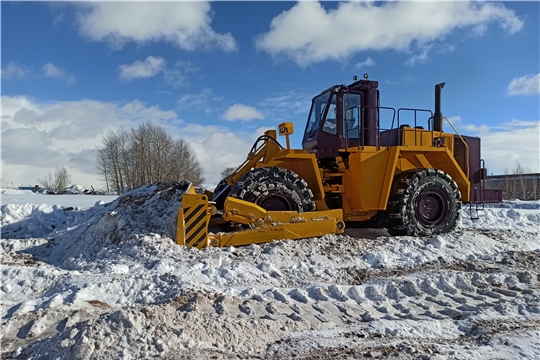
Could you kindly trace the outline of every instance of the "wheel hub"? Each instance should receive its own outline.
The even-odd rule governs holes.
[[[448,208],[446,203],[444,200],[444,195],[439,189],[429,189],[420,194],[417,200],[416,213],[417,219],[424,225],[430,227],[436,226],[443,222],[448,212]]]
[[[298,211],[298,208],[295,202],[290,193],[281,189],[273,189],[256,199],[255,203],[263,208],[268,211]]]

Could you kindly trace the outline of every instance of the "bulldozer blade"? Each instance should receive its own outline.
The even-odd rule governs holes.
[[[200,249],[210,246],[218,247],[229,246],[240,246],[287,239],[294,240],[343,232],[344,226],[341,209],[300,213],[293,211],[267,211],[255,204],[234,198],[227,198],[222,219],[211,218],[217,216],[217,210],[206,194],[193,194],[187,193],[183,195],[182,206],[178,212],[177,234],[176,238],[177,244],[189,247],[196,247]],[[218,220],[224,224],[229,223],[242,224],[246,229],[230,232],[221,232],[213,233],[209,232],[209,226]]]
[[[291,216],[289,222],[277,222],[261,228],[256,228],[243,230],[227,233],[222,232],[215,234],[210,234],[210,241],[212,246],[239,246],[264,243],[276,240],[295,240],[332,234],[342,233],[344,229],[344,224],[342,220],[342,210],[326,210],[306,213],[302,213]],[[268,216],[273,217],[279,217],[277,212],[268,212]]]
[[[176,240],[177,244],[189,247],[196,247],[200,249],[209,245],[208,229],[210,217],[217,212],[216,207],[209,203],[207,194],[199,194],[185,193],[182,198],[182,208],[178,209],[177,229]]]

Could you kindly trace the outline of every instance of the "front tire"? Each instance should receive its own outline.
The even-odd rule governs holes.
[[[313,195],[306,182],[295,173],[287,169],[276,167],[264,167],[255,169],[243,176],[231,189],[230,195],[239,199],[254,203],[268,211],[290,211],[307,212],[315,210],[315,204],[313,200]]]
[[[212,201],[216,203],[216,205],[217,209],[222,210],[227,196],[228,196],[230,191],[230,187],[224,178],[218,184],[213,192],[214,194]]]
[[[449,175],[439,170],[431,169],[412,169],[404,172],[397,176],[391,191],[387,209],[387,216],[385,225],[391,235],[427,236],[450,232],[456,227],[460,214],[461,204],[460,200],[461,196],[456,184]]]

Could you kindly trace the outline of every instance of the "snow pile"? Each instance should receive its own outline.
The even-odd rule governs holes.
[[[34,193],[30,190],[9,189],[0,189],[0,194],[5,195],[21,194],[25,194]]]
[[[55,238],[55,247],[51,254],[51,260],[73,269],[77,267],[77,259],[81,259],[83,263],[96,257],[106,258],[109,256],[106,250],[110,247],[122,247],[134,241],[138,243],[139,235],[154,234],[170,239],[175,239],[177,213],[181,205],[182,194],[186,191],[190,183],[185,181],[180,183],[173,182],[157,183],[134,190],[120,197],[97,211],[89,208],[87,216],[76,224],[55,231],[49,235]]]
[[[66,192],[69,194],[83,194],[86,192],[92,191],[91,190],[91,189],[83,187],[83,186],[75,184],[76,185],[72,185],[69,187],[68,188]]]
[[[177,209],[188,183],[161,183],[136,190],[108,204],[99,204],[89,209],[41,208],[19,205],[2,208],[0,315],[2,322],[3,357],[24,359],[187,358],[329,358],[392,357],[409,359],[422,358],[490,358],[495,354],[502,358],[540,358],[540,256],[538,203],[505,202],[502,207],[488,207],[477,221],[471,221],[465,206],[460,226],[453,233],[423,238],[390,237],[381,229],[347,229],[344,235],[332,235],[295,241],[281,241],[238,248],[209,248],[202,251],[174,245]],[[4,228],[19,236],[19,240],[5,236]]]
[[[479,229],[491,229],[508,230],[518,228],[531,228],[539,230],[540,218],[540,201],[524,201],[516,200],[504,201],[499,204],[487,204],[483,210],[476,211],[474,207],[471,212],[468,205],[464,205],[462,211],[463,214],[460,227]],[[471,213],[479,218],[471,221]]]
[[[104,202],[98,202],[90,209],[77,208],[43,204],[37,206],[29,203],[19,205],[15,204],[9,204],[1,207],[1,224],[2,238],[16,238],[25,239],[38,237],[43,238],[53,237],[59,231],[79,223],[93,214],[101,211],[105,206]]]

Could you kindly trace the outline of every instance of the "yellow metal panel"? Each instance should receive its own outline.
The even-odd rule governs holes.
[[[384,210],[386,207],[388,196],[397,164],[397,158],[398,150],[394,147],[391,148],[370,146],[366,146],[363,148],[348,148],[349,154],[347,166],[342,166],[343,173],[339,174],[331,174],[325,171],[324,176],[326,180],[330,179],[332,175],[336,176],[340,175],[343,176],[343,185],[330,185],[325,186],[325,191],[339,192],[344,190],[344,195],[342,201],[343,215],[345,220],[357,221],[367,220],[373,216],[379,210]]]
[[[415,156],[421,166],[418,167],[422,168],[432,168],[432,166],[423,153],[416,153]]]
[[[378,208],[382,210],[386,209],[391,189],[396,172],[398,161],[399,147],[393,147],[389,149],[388,154],[386,165],[386,169],[383,182],[382,183],[380,197],[379,201]]]
[[[402,146],[407,147],[437,147],[442,146],[448,148],[453,155],[454,147],[454,135],[450,133],[413,128],[407,127],[401,128],[402,136]],[[443,139],[436,145],[437,141],[434,141],[438,138]]]
[[[410,147],[404,148],[402,147],[400,151],[400,159],[399,163],[401,171],[409,170],[408,166],[414,166],[411,168],[417,168],[421,167],[420,162],[420,157],[426,160],[429,168],[438,169],[450,175],[457,185],[461,193],[461,201],[469,201],[470,193],[470,183],[467,177],[447,147],[432,147],[428,148],[422,147]]]
[[[352,209],[361,209],[364,211],[370,211],[379,209],[380,200],[387,171],[391,170],[387,166],[391,152],[385,148],[366,147],[363,151],[351,154],[349,162],[349,170],[346,183],[347,193],[347,202],[345,210],[345,214],[351,213]]]
[[[344,179],[345,191],[343,202],[344,220],[356,220],[369,214],[376,210],[382,210],[386,209],[390,191],[396,174],[407,170],[419,168],[433,168],[441,170],[448,174],[455,180],[462,195],[462,200],[467,201],[469,196],[470,184],[467,178],[453,157],[449,147],[417,146],[410,145],[405,147],[401,146],[388,148],[366,147],[362,150],[352,152],[349,157],[349,166]],[[416,133],[412,130],[407,132],[405,140],[414,145],[416,135],[417,141],[431,144],[431,133],[418,129]],[[444,137],[446,141],[452,137]],[[328,185],[325,190],[332,189]],[[438,135],[446,136],[445,132]]]
[[[369,211],[363,211],[359,209],[351,209],[351,214],[344,217],[345,220],[350,221],[363,221],[371,219],[374,215],[376,215],[378,211],[377,210]]]
[[[401,132],[402,134],[402,138],[401,145],[404,146],[415,146],[415,135],[413,131],[409,131],[412,129],[408,128],[402,128]]]
[[[210,215],[209,210],[208,197],[203,194],[184,194],[182,198],[182,207],[179,211],[177,229],[177,243],[190,247],[194,247],[201,248],[207,246],[208,234],[208,223]]]
[[[272,159],[261,166],[278,166],[292,171],[299,175],[301,179],[305,180],[313,194],[313,200],[316,202],[317,210],[327,210],[328,208],[324,200],[324,191],[319,167],[315,155],[303,150],[293,150],[289,151],[285,150],[280,150]]]
[[[401,153],[398,157],[398,168],[400,172],[405,171],[412,169],[418,168],[419,167],[412,163],[411,163],[410,159],[401,156]],[[416,159],[414,158],[412,159],[416,161]]]

